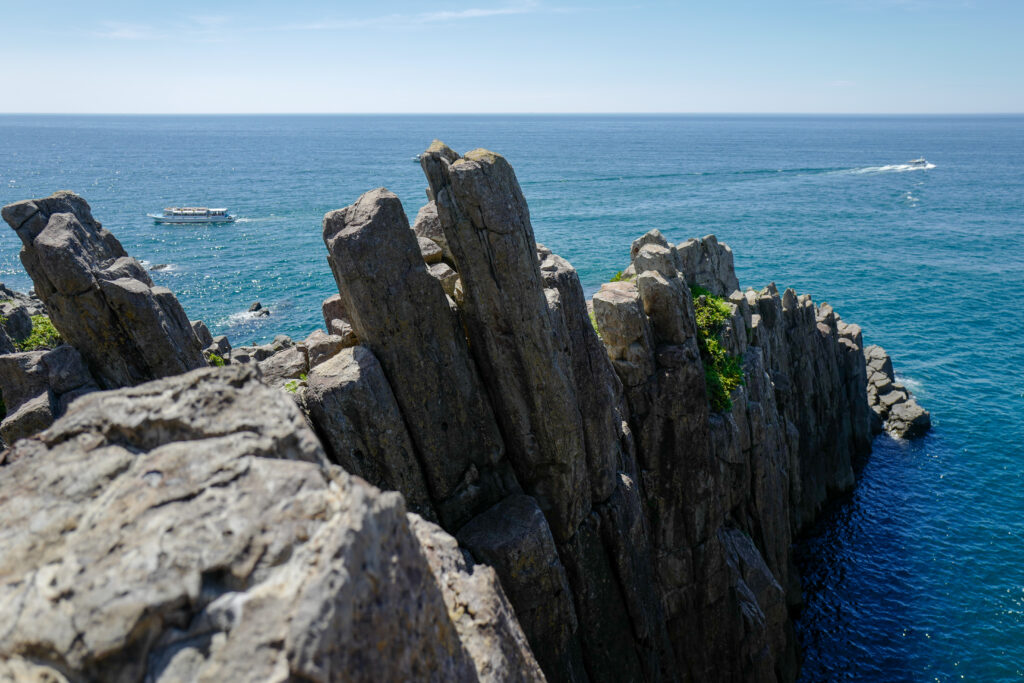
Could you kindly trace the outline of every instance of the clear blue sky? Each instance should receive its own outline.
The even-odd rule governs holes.
[[[501,0],[355,3],[296,0],[292,2],[184,0],[166,3],[99,0],[89,2],[0,0],[0,51],[4,88],[0,112],[127,113],[239,112],[786,112],[891,113],[1024,112],[1024,0],[710,0],[671,2],[606,2],[602,0]]]

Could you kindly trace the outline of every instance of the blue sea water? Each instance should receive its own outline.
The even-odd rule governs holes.
[[[504,154],[515,168],[531,208],[537,238],[575,264],[589,293],[628,263],[629,242],[654,227],[674,241],[713,232],[733,247],[741,285],[760,287],[773,280],[832,303],[845,319],[863,326],[866,342],[886,346],[903,380],[932,412],[935,430],[912,444],[879,436],[854,494],[833,509],[799,549],[806,604],[797,627],[805,655],[802,680],[1020,680],[1024,675],[1024,349],[1018,337],[1024,329],[1024,281],[1024,117],[462,116],[118,117],[0,116],[0,204],[70,189],[82,195],[133,256],[170,267],[152,276],[177,293],[188,313],[238,344],[269,339],[279,332],[300,338],[321,325],[320,302],[334,290],[319,232],[323,213],[352,203],[361,192],[383,185],[400,194],[411,220],[424,200],[425,182],[413,157],[438,136],[461,152],[481,145]],[[226,206],[243,218],[232,226],[155,226],[144,214],[183,203]],[[29,289],[12,230],[0,230],[0,280],[18,289]],[[268,319],[251,320],[243,313],[254,299],[273,310]],[[903,163],[923,154],[935,168],[911,171]]]

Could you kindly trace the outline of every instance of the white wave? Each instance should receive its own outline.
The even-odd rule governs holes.
[[[898,173],[922,170],[928,170],[936,168],[935,164],[929,162],[923,165],[906,164],[893,164],[881,166],[864,167],[850,170],[849,173],[854,174]]]
[[[258,320],[268,319],[270,316],[259,316],[257,311],[242,311],[240,312],[232,313],[224,321],[228,326],[232,327],[252,322]]]
[[[897,373],[895,377],[896,382],[901,384],[908,389],[914,394],[916,395],[920,393],[922,388],[922,384],[919,380]]]

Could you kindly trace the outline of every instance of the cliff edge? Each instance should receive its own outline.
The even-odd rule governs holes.
[[[0,455],[0,511],[13,522],[0,538],[0,604],[11,605],[0,622],[0,675],[36,671],[71,680],[224,677],[240,680],[432,679],[437,680],[793,680],[800,664],[790,616],[801,602],[790,546],[830,499],[854,486],[856,466],[885,420],[892,432],[912,436],[926,428],[927,414],[894,379],[890,361],[829,306],[792,291],[739,289],[730,248],[710,236],[673,245],[656,229],[633,241],[624,271],[587,301],[573,266],[536,242],[527,205],[511,165],[498,154],[478,149],[461,156],[437,140],[421,157],[430,199],[411,226],[397,196],[381,187],[323,218],[323,238],[338,291],[323,304],[327,333],[238,350],[187,318],[171,292],[156,287],[76,195],[64,194],[5,207],[3,215],[25,242],[22,258],[66,346],[0,355],[0,392],[19,399],[5,421],[14,446]],[[10,419],[32,403],[36,418]]]

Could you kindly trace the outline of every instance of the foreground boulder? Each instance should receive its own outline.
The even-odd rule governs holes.
[[[120,391],[94,393],[75,402],[66,416],[36,437],[16,443],[0,473],[0,546],[0,679],[77,680],[229,680],[233,681],[338,680],[543,680],[492,570],[467,563],[450,536],[408,514],[398,493],[384,493],[326,464],[324,453],[287,395],[264,386],[251,366],[206,369]]]
[[[167,288],[156,287],[141,264],[127,254],[117,239],[94,219],[86,201],[71,192],[59,192],[47,198],[19,202],[3,207],[2,218],[15,230],[23,244],[20,257],[60,336],[81,353],[99,385],[107,389],[128,386],[206,366],[202,347],[179,302]]]

